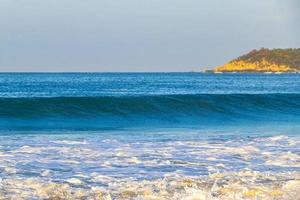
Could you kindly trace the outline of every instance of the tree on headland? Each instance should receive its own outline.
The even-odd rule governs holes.
[[[213,72],[291,72],[300,71],[300,49],[295,49],[291,48],[287,49],[272,49],[262,48],[258,50],[253,50],[247,54],[241,56],[237,58],[222,66],[215,68]]]

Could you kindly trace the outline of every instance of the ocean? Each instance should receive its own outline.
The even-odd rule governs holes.
[[[197,73],[0,73],[0,198],[15,199],[210,199],[299,199],[300,192],[300,74],[219,74]]]

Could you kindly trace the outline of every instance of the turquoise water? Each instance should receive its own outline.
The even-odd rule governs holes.
[[[229,188],[237,186],[229,181],[238,176],[239,186],[246,188],[231,190],[241,195],[254,185],[259,186],[264,183],[273,188],[274,184],[284,188],[291,181],[298,181],[300,166],[300,74],[217,74],[185,73],[64,73],[60,74],[44,73],[12,74],[6,73],[0,75],[0,196],[15,198],[34,199],[50,198],[52,194],[76,196],[79,190],[83,192],[86,199],[100,189],[105,198],[120,199],[144,199],[135,192],[147,188],[152,194],[167,199],[181,199],[194,193],[188,190],[181,191],[182,180],[187,178],[194,183],[192,189],[204,191],[210,196],[216,188],[209,184],[216,180],[210,175],[222,173],[224,177],[219,180]],[[127,197],[121,197],[129,188],[131,192]],[[63,188],[64,192],[57,194],[58,188]]]

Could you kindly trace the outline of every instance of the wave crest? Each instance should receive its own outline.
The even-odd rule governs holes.
[[[149,126],[164,126],[191,125],[224,124],[240,122],[255,122],[259,121],[264,122],[294,122],[300,121],[300,94],[201,94],[197,95],[171,95],[149,96],[117,96],[95,97],[66,97],[44,98],[0,98],[0,125],[4,128],[54,128],[105,128],[126,127]]]

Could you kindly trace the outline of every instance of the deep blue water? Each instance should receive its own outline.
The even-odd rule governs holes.
[[[5,73],[0,75],[0,131],[23,131],[60,130],[83,131],[133,129],[153,129],[184,128],[204,130],[214,128],[222,130],[229,126],[248,128],[270,126],[279,128],[283,126],[290,128],[300,124],[300,75],[296,74],[217,74],[185,73],[55,73],[25,73],[16,74]]]
[[[300,74],[213,74],[191,73],[56,73],[0,73],[0,97],[77,97],[106,96],[130,96],[167,95],[200,94],[255,94],[278,93],[300,93]]]

